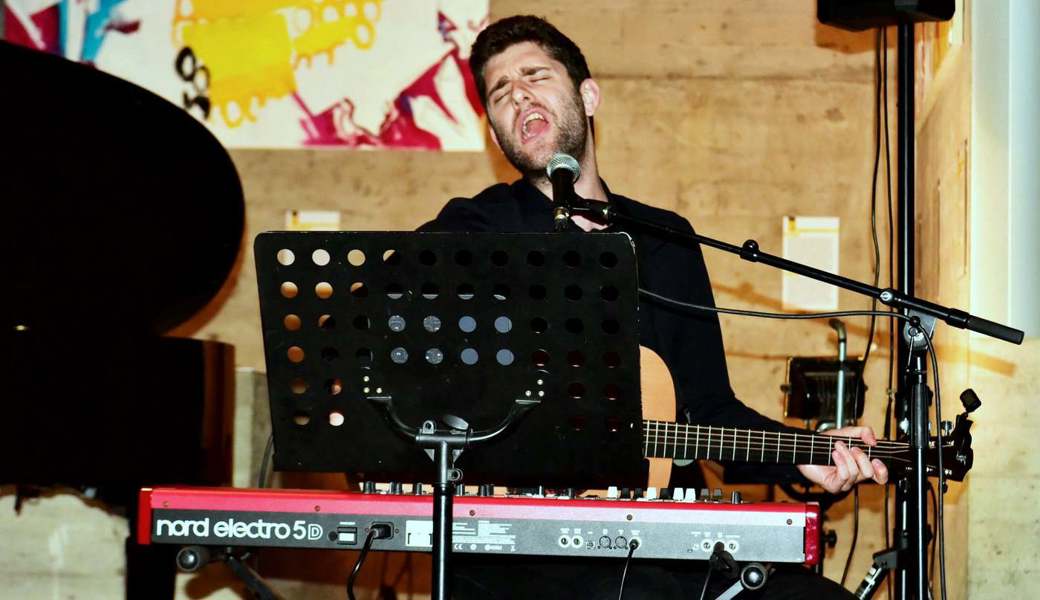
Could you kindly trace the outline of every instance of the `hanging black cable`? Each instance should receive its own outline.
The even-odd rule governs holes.
[[[882,93],[885,171],[888,242],[888,288],[895,289],[895,232],[894,228],[889,115],[888,98],[888,27],[881,27],[882,41]],[[890,320],[888,325],[889,329],[888,344],[889,350],[887,396],[883,435],[887,440],[892,438],[892,421],[894,405],[894,389],[897,323]],[[883,523],[886,549],[891,547],[891,527],[889,515],[890,495],[891,486],[886,484],[884,491]],[[888,597],[893,599],[892,578],[888,576],[887,581]]]
[[[638,540],[631,540],[628,546],[629,548],[622,572],[619,588],[618,600],[622,600],[627,573],[632,558],[635,551],[639,546]]]
[[[267,478],[269,463],[273,453],[273,431],[268,437],[262,457],[257,476],[257,488],[264,488],[268,487],[268,478]]]
[[[924,338],[927,343],[933,374],[935,418],[936,448],[940,450],[937,454],[937,476],[938,490],[935,494],[937,501],[937,509],[936,524],[940,569],[940,578],[941,600],[947,600],[946,572],[945,563],[944,518],[944,492],[946,488],[942,449],[943,445],[943,440],[941,412],[941,400],[942,400],[938,370],[938,363],[934,348],[929,337],[925,334]]]
[[[881,97],[882,86],[881,55],[882,29],[878,28],[875,38],[874,100],[874,155],[871,181],[870,204],[871,233],[874,256],[873,267],[873,286],[878,287],[880,272],[880,246],[878,238],[877,219],[877,193],[881,146]],[[870,317],[866,347],[863,357],[864,369],[870,355],[874,337],[876,322],[876,317]],[[871,310],[877,310],[877,298],[871,298]]]
[[[844,567],[840,583],[842,587],[844,587],[850,568],[858,538],[859,522],[859,488],[857,485],[853,490],[854,507],[853,512],[854,517],[852,539],[850,549]]]
[[[878,238],[877,217],[877,194],[881,147],[881,131],[883,124],[881,113],[882,102],[881,97],[883,87],[882,76],[883,28],[878,28],[875,37],[874,85],[874,155],[870,196],[870,211],[871,233],[874,254],[873,269],[873,285],[877,288],[880,278],[880,246]],[[858,539],[859,519],[859,491],[857,487],[854,491],[853,533],[841,580],[841,586],[845,584],[855,551]],[[862,368],[865,374],[873,343],[877,316],[873,314],[870,318]],[[870,311],[877,311],[877,298],[872,298]],[[858,406],[854,408],[853,415],[858,414]],[[844,402],[844,398],[839,398],[838,402]],[[858,399],[858,393],[853,396]],[[841,427],[843,422],[836,425]]]
[[[373,528],[368,534],[350,575],[347,580],[347,593],[349,600],[356,600],[354,592],[354,585],[361,568],[362,567],[369,552],[376,535],[376,532]]]
[[[930,531],[933,536],[929,566],[929,577],[934,577],[934,572],[936,549],[938,545],[937,538],[937,532],[934,527]],[[937,519],[938,512],[937,501],[934,486],[929,485],[928,490],[928,494],[931,502],[933,518]]]
[[[391,537],[392,533],[391,527],[387,524],[381,523],[373,524],[367,535],[359,556],[347,580],[347,593],[349,600],[356,600],[353,589],[355,582],[375,539],[386,539]]]

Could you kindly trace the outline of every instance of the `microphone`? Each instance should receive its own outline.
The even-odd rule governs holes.
[[[555,153],[547,164],[546,173],[552,185],[554,206],[554,231],[559,232],[565,230],[570,219],[572,206],[575,197],[574,184],[580,177],[581,169],[576,159],[566,153]]]

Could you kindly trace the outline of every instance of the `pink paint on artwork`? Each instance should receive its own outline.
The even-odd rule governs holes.
[[[131,21],[124,21],[108,23],[105,27],[105,31],[116,31],[125,34],[132,34],[137,32],[140,28],[141,23],[140,20],[135,20]]]
[[[5,28],[4,37],[6,41],[27,47],[56,54],[61,54],[60,19],[60,12],[59,7],[55,5],[28,16],[30,23],[23,23],[18,14],[14,13],[9,6],[4,8],[4,18]],[[33,28],[32,32],[27,28]]]
[[[338,106],[316,115],[311,115],[302,102],[297,101],[309,117],[300,121],[308,137],[303,143],[308,146],[385,147],[434,150],[442,149],[441,141],[437,136],[417,126],[411,108],[412,99],[422,96],[429,97],[449,118],[456,119],[450,108],[444,101],[437,89],[434,80],[439,70],[450,60],[463,76],[468,104],[477,115],[483,114],[483,108],[478,99],[473,77],[466,63],[455,50],[436,62],[399,94],[393,103],[393,109],[381,125],[378,132],[367,131],[352,120],[353,105],[346,99]]]

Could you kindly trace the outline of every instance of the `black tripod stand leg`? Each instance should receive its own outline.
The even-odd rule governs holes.
[[[871,599],[880,586],[888,572],[895,568],[897,564],[898,554],[898,550],[884,550],[875,554],[873,563],[869,571],[855,592],[855,596],[861,600]]]
[[[125,600],[171,600],[175,597],[176,578],[177,572],[175,560],[178,550],[177,546],[157,545],[142,545],[137,542],[139,495],[132,492],[127,493],[121,487],[116,490],[118,498],[125,498],[129,530],[124,546],[125,560]]]
[[[130,535],[125,542],[126,569],[125,574],[125,596],[127,600],[158,600],[174,598],[176,575],[175,558],[178,548],[174,546],[160,545],[141,545],[137,543],[135,535]]]
[[[247,565],[239,558],[230,554],[225,557],[225,561],[236,576],[243,581],[253,598],[257,600],[279,600],[271,589],[256,572]]]

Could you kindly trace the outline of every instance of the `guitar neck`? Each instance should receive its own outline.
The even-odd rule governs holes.
[[[877,446],[869,446],[858,438],[806,433],[796,433],[684,424],[664,421],[643,420],[644,456],[648,458],[699,459],[746,463],[833,465],[832,453],[835,442],[840,441],[850,447],[860,448],[869,458],[876,458],[888,465],[899,462],[909,463],[909,444],[879,439]]]

